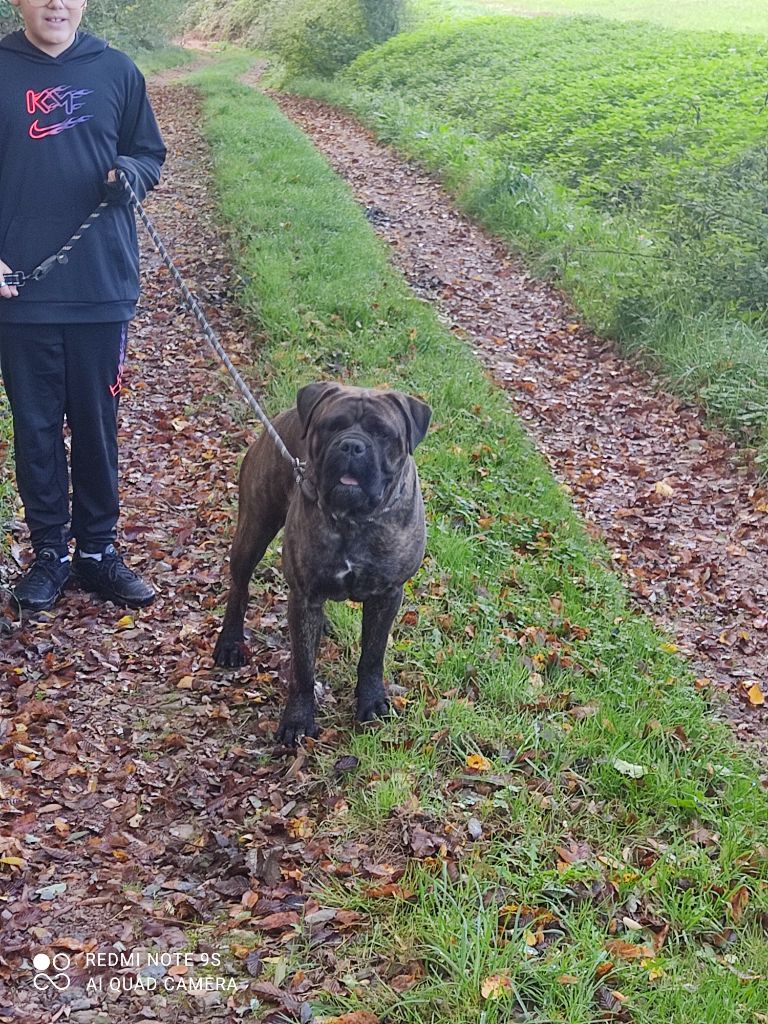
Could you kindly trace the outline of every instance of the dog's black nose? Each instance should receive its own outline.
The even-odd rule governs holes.
[[[361,456],[365,453],[367,446],[364,440],[357,438],[345,438],[340,441],[339,446],[340,451],[349,456]]]

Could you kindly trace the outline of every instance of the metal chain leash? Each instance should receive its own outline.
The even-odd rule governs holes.
[[[0,285],[21,288],[30,280],[38,281],[45,277],[55,265],[68,263],[69,253],[73,247],[94,224],[108,204],[103,200],[71,237],[58,251],[41,262],[35,269],[28,273],[21,271],[11,272],[0,275]]]
[[[291,463],[296,483],[303,488],[307,487],[302,461],[292,455],[242,377],[231,361],[205,316],[196,298],[186,284],[144,208],[123,171],[117,169],[117,176],[128,194],[135,209],[164,263],[171,273],[182,294],[186,308],[195,316],[210,346],[226,368],[244,399],[255,414],[283,457]],[[20,272],[6,273],[0,277],[0,283],[7,286],[23,287],[30,280],[38,281],[45,277],[55,265],[67,263],[70,251],[99,217],[108,203],[104,200],[58,252],[49,257],[30,273]]]
[[[304,468],[302,462],[291,454],[287,447],[227,354],[204,314],[196,298],[190,290],[174,263],[163,242],[124,173],[118,169],[117,174],[128,194],[134,207],[163,261],[171,273],[182,294],[187,309],[194,315],[208,342],[227,370],[241,394],[257,417],[283,457],[292,465],[294,477],[300,487],[304,482]]]

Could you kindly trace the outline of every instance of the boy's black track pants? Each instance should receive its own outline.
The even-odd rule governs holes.
[[[119,510],[118,482],[117,413],[127,338],[127,323],[47,324],[22,324],[0,323],[0,367],[13,416],[16,478],[35,552],[49,546],[64,554],[71,535],[83,551],[98,552],[114,540]],[[70,429],[72,507],[70,519],[69,477],[63,427],[65,418]]]

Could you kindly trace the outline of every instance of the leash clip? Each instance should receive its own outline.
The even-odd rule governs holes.
[[[0,276],[0,286],[14,287],[19,288],[23,287],[28,279],[28,275],[20,270],[16,272],[8,273]]]
[[[65,263],[69,260],[65,253],[57,253],[49,257],[36,267],[29,276],[33,281],[38,281],[45,277],[56,264],[61,263]]]

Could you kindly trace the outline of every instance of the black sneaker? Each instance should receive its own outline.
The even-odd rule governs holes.
[[[84,557],[80,552],[76,552],[72,564],[72,572],[77,582],[86,590],[98,593],[102,598],[133,608],[139,608],[150,604],[156,597],[155,591],[133,571],[127,567],[111,543],[104,551],[100,560]]]
[[[70,561],[66,557],[63,562],[59,553],[54,549],[45,548],[36,553],[36,559],[19,582],[12,590],[22,609],[33,611],[40,611],[49,609],[59,600],[70,576]]]

